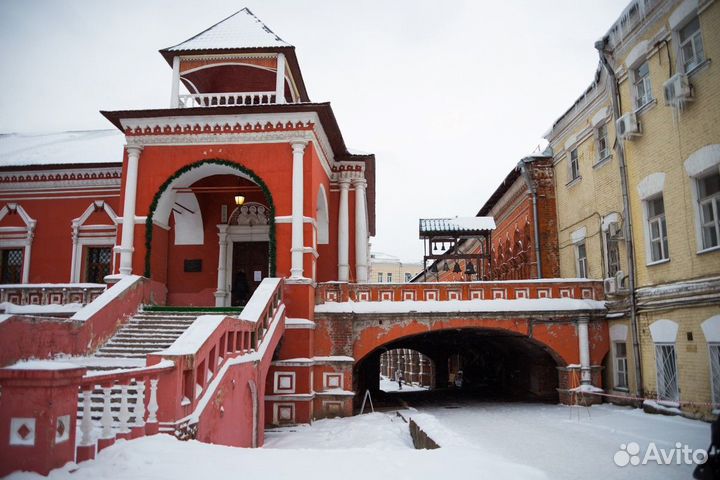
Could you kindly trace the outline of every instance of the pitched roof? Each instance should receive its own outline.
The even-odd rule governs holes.
[[[87,131],[73,131],[46,133],[26,134],[16,133],[0,134],[0,167],[13,167],[43,165],[89,164],[122,163],[125,140],[125,134],[116,130],[91,130]]]
[[[280,48],[293,46],[283,40],[273,32],[247,8],[242,9],[200,33],[177,45],[170,47],[164,50],[171,52],[194,50],[235,49],[258,48]]]
[[[493,217],[457,217],[453,218],[420,219],[420,232],[421,236],[430,234],[445,233],[471,234],[495,229],[495,223]]]

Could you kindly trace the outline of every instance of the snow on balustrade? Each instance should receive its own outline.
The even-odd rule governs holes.
[[[110,288],[104,291],[93,301],[71,317],[72,320],[85,321],[89,319],[103,308],[111,303],[143,278],[136,275],[127,275],[122,278]]]
[[[255,105],[267,105],[276,103],[276,91],[266,91],[262,92],[240,92],[218,93],[191,94],[181,95],[178,96],[179,104],[179,108],[208,107],[225,107]]]
[[[91,302],[101,295],[106,288],[106,284],[84,283],[40,283],[36,284],[5,284],[0,286],[0,305],[8,313],[26,314],[31,313],[45,314],[56,313],[75,313],[81,306]],[[71,305],[75,306],[64,309],[58,309],[58,305]],[[39,306],[51,306],[44,310]],[[24,309],[18,307],[28,306]]]
[[[530,299],[508,300],[459,300],[437,301],[407,301],[385,302],[334,302],[315,306],[316,313],[445,313],[470,312],[539,312],[605,310],[605,301],[600,301],[565,298],[563,299]]]

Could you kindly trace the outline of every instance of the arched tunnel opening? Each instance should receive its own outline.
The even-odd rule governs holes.
[[[367,389],[380,405],[387,404],[442,401],[449,398],[462,398],[491,401],[519,401],[558,402],[558,373],[556,367],[563,365],[562,361],[546,346],[530,338],[511,332],[489,329],[454,329],[426,333],[402,338],[378,347],[355,364],[353,375],[357,401],[361,402]],[[424,388],[393,388],[397,380],[396,370],[400,370],[407,385]]]

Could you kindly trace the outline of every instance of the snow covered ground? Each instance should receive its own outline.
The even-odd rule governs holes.
[[[680,418],[645,414],[639,410],[606,405],[592,407],[589,413],[583,408],[535,404],[499,404],[463,402],[402,411],[412,418],[443,447],[436,450],[414,450],[405,422],[394,413],[376,413],[342,419],[319,420],[309,425],[282,428],[267,432],[265,447],[260,449],[244,449],[205,444],[194,441],[182,442],[166,434],[129,441],[121,441],[100,453],[96,460],[66,466],[50,473],[51,480],[129,479],[155,479],[164,480],[234,478],[365,480],[376,478],[426,480],[451,476],[463,479],[658,479],[690,478],[693,466],[663,465],[616,466],[612,459],[622,443],[639,442],[642,453],[649,442],[656,442],[659,448],[671,449],[678,442],[703,449],[709,441],[709,424]],[[17,473],[10,476],[12,480],[45,478],[35,474]]]
[[[387,392],[410,392],[425,391],[429,389],[427,387],[417,386],[410,385],[403,383],[402,389],[399,388],[398,382],[390,380],[386,377],[381,375],[380,378],[380,390]]]
[[[320,420],[309,426],[286,428],[268,433],[265,449],[244,449],[206,444],[194,441],[182,442],[168,435],[158,435],[130,441],[121,441],[100,453],[96,460],[66,466],[50,473],[49,479],[84,480],[110,479],[117,480],[164,480],[245,478],[249,479],[296,480],[306,479],[319,480],[366,480],[378,478],[425,480],[442,478],[450,474],[469,479],[548,479],[538,470],[506,461],[499,457],[471,447],[431,450],[415,450],[412,446],[407,425],[394,414],[376,413],[344,419]],[[35,474],[16,473],[7,477],[12,480],[28,479],[39,480],[45,478]]]
[[[649,443],[654,442],[658,449],[669,451],[679,442],[694,449],[707,448],[710,441],[710,427],[708,423],[678,417],[646,414],[642,410],[605,404],[589,408],[554,405],[510,403],[499,404],[485,403],[467,403],[461,404],[421,408],[418,412],[409,412],[410,416],[440,444],[464,441],[485,452],[498,455],[511,462],[523,463],[540,469],[553,479],[660,479],[692,479],[693,465],[659,465],[653,462],[643,465],[618,467],[612,459],[622,446],[634,442],[640,445],[639,460],[643,458]]]

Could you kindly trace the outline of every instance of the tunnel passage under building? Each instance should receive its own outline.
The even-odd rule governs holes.
[[[372,393],[379,390],[379,378],[381,371],[381,356],[387,352],[402,349],[419,352],[431,359],[434,367],[432,389],[439,392],[452,390],[478,398],[493,400],[557,401],[558,374],[557,367],[565,364],[548,347],[530,338],[509,331],[489,329],[452,329],[405,337],[379,347],[356,363],[353,376],[355,392],[362,393],[369,389]],[[456,386],[454,381],[459,371],[462,371],[463,381],[461,386]]]

